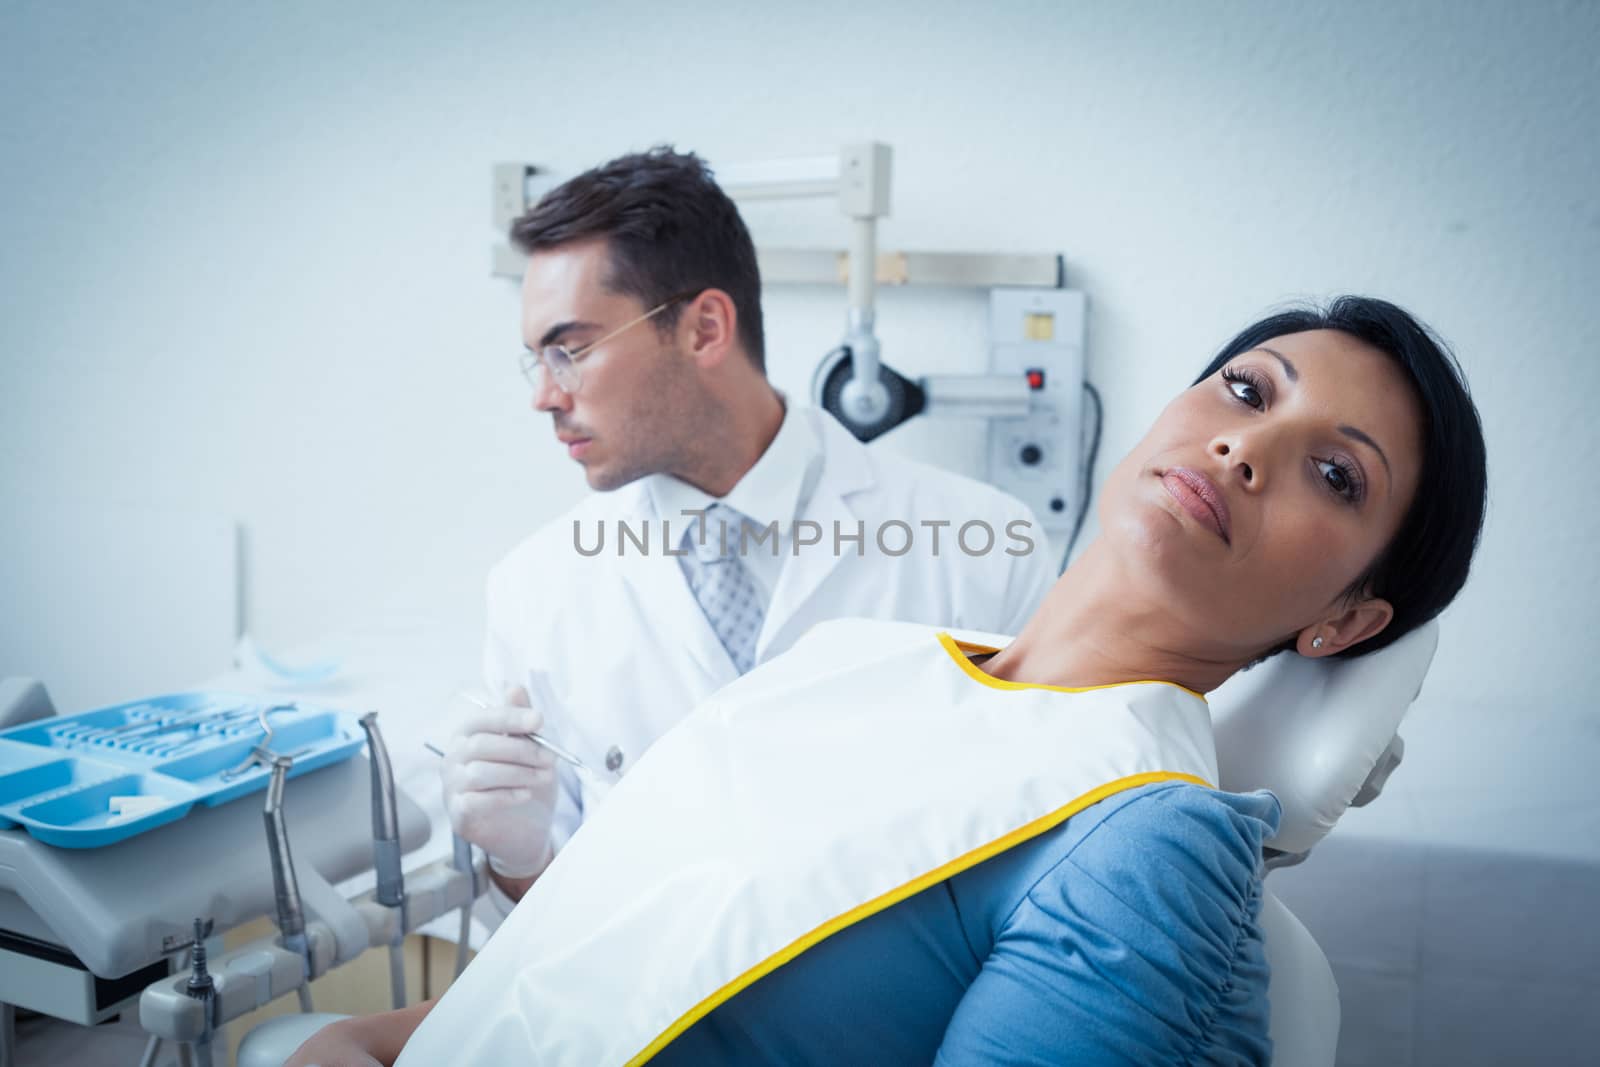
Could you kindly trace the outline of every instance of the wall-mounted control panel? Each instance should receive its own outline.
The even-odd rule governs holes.
[[[1086,312],[1084,292],[1051,288],[994,288],[990,297],[991,375],[1025,380],[1031,401],[1026,417],[996,418],[989,423],[989,482],[1026,502],[1052,537],[1069,535],[1080,505],[1082,474],[1081,440]]]

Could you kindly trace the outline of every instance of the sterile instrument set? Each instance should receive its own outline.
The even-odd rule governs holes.
[[[400,948],[405,932],[455,909],[467,912],[485,885],[469,848],[407,873],[400,857],[429,836],[425,816],[396,786],[375,711],[364,715],[224,693],[184,693],[69,716],[41,718],[0,732],[0,829],[0,888],[0,1001],[89,1026],[135,1006],[152,1040],[145,1059],[152,1063],[161,1041],[179,1042],[182,1060],[209,1064],[218,1027],[293,990],[311,1012],[310,981],[378,944],[390,948],[393,1003],[406,1003]],[[274,915],[279,936],[221,952],[210,931],[230,929],[264,914]],[[376,868],[376,887],[351,901],[341,897],[332,884]],[[264,807],[231,802],[264,790]],[[366,747],[368,768],[352,759]],[[303,830],[291,851],[291,828]]]

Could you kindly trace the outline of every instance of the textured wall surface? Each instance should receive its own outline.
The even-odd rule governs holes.
[[[1089,371],[1109,401],[1104,459],[1115,460],[1225,335],[1279,300],[1349,290],[1388,295],[1434,323],[1458,348],[1484,412],[1493,464],[1493,505],[1475,580],[1449,616],[1431,693],[1456,699],[1515,693],[1520,704],[1568,704],[1600,682],[1594,657],[1576,653],[1600,579],[1593,546],[1600,515],[1582,470],[1600,442],[1587,412],[1600,386],[1600,304],[1591,294],[1600,255],[1600,88],[1592,71],[1600,14],[1595,4],[1168,4],[806,5],[735,19],[716,6],[474,4],[278,5],[276,10],[22,3],[0,14],[6,239],[0,253],[0,484],[9,499],[58,490],[196,505],[236,516],[245,528],[246,622],[270,642],[298,641],[395,603],[474,612],[480,573],[511,541],[581,493],[582,481],[531,416],[510,356],[518,344],[515,286],[488,277],[487,170],[494,159],[534,159],[569,173],[620,151],[667,139],[729,163],[818,153],[869,136],[895,145],[896,181],[885,247],[1060,251],[1091,300]],[[887,357],[909,371],[983,366],[983,296],[886,294],[879,314]],[[768,297],[774,378],[797,391],[842,327],[842,292],[777,290]],[[760,240],[844,238],[830,208],[761,206],[749,213]],[[883,442],[979,471],[975,437],[914,426]]]

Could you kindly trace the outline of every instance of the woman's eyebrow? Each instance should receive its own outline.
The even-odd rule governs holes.
[[[1379,446],[1377,442],[1366,433],[1355,427],[1347,425],[1340,425],[1337,430],[1344,435],[1367,445],[1377,452],[1389,475],[1390,488],[1392,492],[1392,470],[1384,450]]]
[[[1258,350],[1266,352],[1273,356],[1282,364],[1285,374],[1291,383],[1298,381],[1298,371],[1294,364],[1286,357],[1276,350],[1264,345],[1256,346]]]

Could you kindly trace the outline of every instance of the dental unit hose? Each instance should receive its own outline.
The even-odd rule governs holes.
[[[455,976],[459,978],[466,966],[469,949],[472,909],[478,894],[478,887],[473,862],[472,844],[458,834],[453,836],[452,846],[453,850],[452,866],[457,870],[468,874],[471,880],[469,897],[460,910],[455,969]]]

